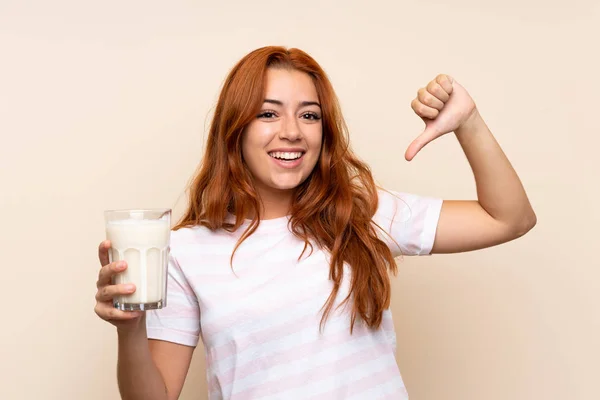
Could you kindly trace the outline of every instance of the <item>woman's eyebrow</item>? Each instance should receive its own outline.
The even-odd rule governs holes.
[[[303,101],[299,103],[299,107],[304,107],[314,105],[320,107],[322,106],[317,102],[315,101]],[[277,105],[282,106],[285,104],[282,101],[274,99],[270,99],[268,98],[264,100],[264,103],[268,103]]]

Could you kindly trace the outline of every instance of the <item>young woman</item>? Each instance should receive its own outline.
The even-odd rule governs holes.
[[[118,382],[123,399],[178,399],[195,348],[201,336],[205,349],[210,399],[408,399],[395,358],[395,336],[390,309],[390,272],[396,272],[394,256],[464,252],[493,246],[522,236],[536,224],[536,217],[517,175],[484,122],[468,92],[448,75],[440,75],[419,91],[411,106],[427,127],[406,150],[405,158],[410,161],[426,144],[447,133],[454,132],[472,168],[477,186],[478,201],[450,201],[378,189],[368,168],[349,148],[346,129],[337,99],[324,71],[309,55],[297,49],[266,47],[251,52],[234,67],[225,81],[214,115],[202,166],[192,185],[188,210],[172,232],[167,308],[144,313],[124,312],[112,308],[112,297],[136,290],[128,285],[111,285],[111,277],[127,268],[124,262],[108,263],[109,241],[101,242],[96,314],[118,328]]]

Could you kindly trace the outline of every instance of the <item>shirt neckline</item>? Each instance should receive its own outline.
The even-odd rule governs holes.
[[[288,226],[291,215],[286,215],[286,216],[270,219],[265,219],[259,220],[259,224],[255,233],[262,232],[283,231],[288,230]],[[246,229],[250,224],[252,220],[250,219],[243,219],[240,229]],[[226,219],[228,222],[235,223],[235,215],[231,213],[228,213]]]

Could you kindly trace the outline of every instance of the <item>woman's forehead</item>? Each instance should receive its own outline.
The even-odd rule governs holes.
[[[318,102],[318,94],[312,78],[306,73],[294,69],[268,68],[266,76],[265,98],[279,101],[284,104],[293,104],[301,102]]]

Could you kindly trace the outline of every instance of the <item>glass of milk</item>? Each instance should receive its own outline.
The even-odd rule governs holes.
[[[125,260],[127,264],[127,269],[113,277],[113,284],[135,284],[136,290],[133,294],[116,296],[114,300],[114,307],[126,311],[133,311],[166,308],[167,269],[169,253],[171,209],[133,209],[131,210],[110,210],[104,212],[107,239],[112,243],[109,252],[109,262]]]

